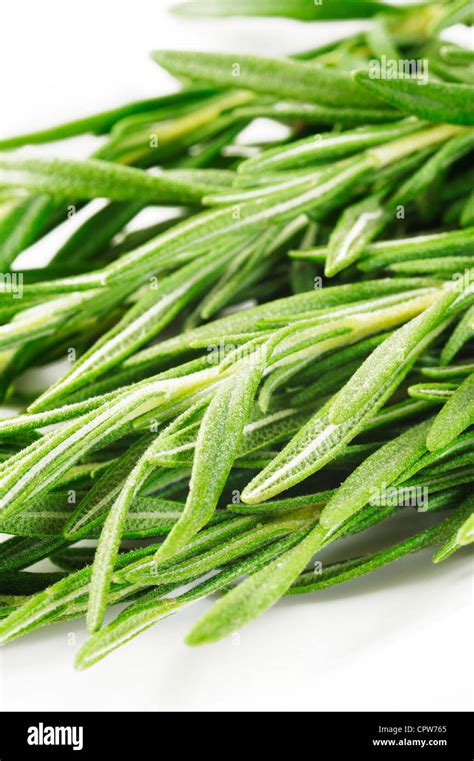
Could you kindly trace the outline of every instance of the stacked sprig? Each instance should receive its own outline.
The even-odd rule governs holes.
[[[3,644],[44,624],[85,616],[91,636],[77,656],[82,669],[185,605],[219,591],[221,597],[187,637],[189,644],[209,643],[235,631],[287,594],[305,594],[353,579],[414,552],[431,547],[437,563],[473,541],[474,421],[474,276],[472,193],[474,142],[473,54],[439,36],[448,25],[472,22],[469,2],[393,6],[378,2],[252,1],[184,3],[181,13],[283,15],[308,21],[348,18],[371,18],[370,29],[285,60],[225,54],[157,52],[152,57],[183,82],[181,92],[0,142],[1,388],[4,401],[20,408],[17,415],[0,420],[0,531],[10,536],[0,546],[0,640]],[[311,559],[329,544],[390,519],[400,509],[440,514],[428,529],[421,515],[414,535],[369,554],[310,570]],[[19,271],[15,260],[30,246],[96,198],[108,199],[98,211],[94,208],[44,267]],[[103,136],[99,150],[83,161],[31,156],[15,149],[85,134]],[[68,357],[73,360],[52,385],[31,398],[22,389],[21,374]],[[285,124],[287,139],[246,146],[238,136],[260,116]],[[386,61],[425,61],[431,75],[421,82],[418,69],[392,78],[372,75]],[[126,226],[148,207],[181,207],[167,221],[129,232]],[[119,602],[126,607],[105,627],[105,611]],[[31,566],[49,557],[58,571],[37,571]]]

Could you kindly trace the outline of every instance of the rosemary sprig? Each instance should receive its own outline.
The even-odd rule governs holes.
[[[191,85],[174,93],[0,141],[0,392],[18,411],[0,421],[0,530],[9,537],[0,544],[0,640],[3,644],[46,624],[85,616],[91,636],[78,653],[77,666],[85,669],[169,614],[217,591],[225,593],[187,637],[192,645],[218,640],[260,615],[283,596],[308,593],[356,578],[421,549],[434,547],[436,564],[473,542],[474,422],[472,173],[466,169],[474,152],[472,54],[438,36],[447,25],[472,21],[468,2],[398,5],[380,2],[286,0],[197,1],[181,5],[178,12],[193,15],[276,15],[311,21],[365,18],[367,30],[281,60],[246,55],[157,51],[152,59]],[[315,575],[307,565],[328,544],[370,529],[402,508],[444,516],[421,531],[414,511],[412,536],[359,558],[349,557]],[[79,208],[98,198],[107,199],[51,256],[50,264],[19,273],[16,256],[66,220],[69,203]],[[104,135],[100,150],[85,160],[32,158],[14,149],[84,134]],[[272,118],[288,127],[288,138],[248,148],[235,138],[258,117]],[[66,357],[73,348],[71,365],[52,384],[26,397],[20,375]],[[374,77],[386,57],[400,63],[401,56],[429,62],[430,76],[420,85],[419,71]],[[129,232],[126,226],[148,206],[181,206],[164,222]],[[30,568],[47,557],[61,570],[43,573]],[[105,611],[120,602],[126,608],[104,627]]]

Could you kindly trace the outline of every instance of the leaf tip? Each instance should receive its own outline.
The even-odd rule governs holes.
[[[93,609],[89,608],[86,618],[86,626],[87,630],[91,636],[97,633],[101,628],[103,620],[103,610],[97,610],[94,605]]]
[[[242,502],[247,505],[253,505],[258,504],[263,501],[260,493],[258,489],[252,489],[253,481],[245,487],[240,496]]]
[[[194,628],[185,636],[184,641],[186,645],[192,647],[196,647],[206,643],[206,639],[201,636],[196,628]]]
[[[91,664],[88,663],[86,658],[84,656],[80,651],[77,655],[74,662],[74,669],[77,671],[83,671],[87,669]]]
[[[196,647],[212,643],[222,638],[218,630],[216,630],[214,626],[208,626],[208,614],[207,614],[198,621],[186,635],[184,640],[185,644],[191,647]]]
[[[337,265],[336,262],[332,262],[328,259],[326,263],[324,273],[326,277],[330,278],[335,276],[341,272],[344,268],[344,265],[342,264]]]

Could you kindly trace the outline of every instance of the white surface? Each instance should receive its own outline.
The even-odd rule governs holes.
[[[0,707],[4,710],[345,710],[469,710],[472,706],[472,669],[469,656],[472,646],[472,564],[467,551],[434,568],[427,551],[355,582],[310,596],[285,600],[232,639],[195,651],[182,644],[182,637],[210,602],[202,602],[153,628],[88,672],[75,673],[72,666],[74,652],[86,637],[82,621],[46,628],[0,651]],[[0,101],[2,105],[1,136],[42,127],[134,99],[174,90],[173,81],[148,59],[148,51],[161,47],[270,53],[286,52],[309,47],[334,34],[343,35],[346,25],[327,24],[324,28],[278,20],[186,21],[167,16],[168,1],[160,0],[109,1],[85,0],[76,5],[59,0],[17,0],[2,7],[2,44],[0,48]],[[410,515],[399,516],[393,527],[406,530]],[[88,144],[85,140],[77,150],[87,153]],[[53,150],[71,151],[69,143]]]

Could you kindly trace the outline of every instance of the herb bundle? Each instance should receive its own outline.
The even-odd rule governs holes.
[[[153,59],[183,82],[181,91],[22,136],[0,140],[0,387],[3,400],[20,408],[17,415],[0,420],[0,531],[9,536],[0,545],[0,643],[6,643],[43,625],[84,616],[91,636],[77,655],[77,667],[86,668],[155,623],[195,601],[220,591],[220,598],[186,638],[193,645],[219,640],[261,614],[284,595],[305,594],[354,579],[414,552],[430,548],[436,564],[474,541],[474,276],[472,192],[474,144],[474,66],[472,52],[443,40],[441,31],[455,23],[472,23],[472,7],[466,2],[409,5],[341,0],[318,4],[310,0],[194,0],[176,9],[191,15],[276,15],[312,22],[353,18],[369,19],[368,30],[286,59],[207,53],[154,52]],[[417,532],[399,543],[313,570],[310,562],[322,548],[413,508],[439,516],[428,529],[420,514]],[[99,197],[106,204],[92,212],[43,268],[17,271],[18,255],[66,220],[70,207],[83,208]],[[101,135],[101,148],[84,161],[27,157],[16,149],[86,134]],[[73,360],[54,383],[31,398],[22,393],[21,374],[68,357]],[[288,138],[268,144],[244,145],[240,134],[260,116],[285,124]],[[181,207],[169,220],[131,232],[126,228],[146,207]],[[104,612],[119,602],[126,607],[105,627]],[[32,565],[49,558],[58,570],[37,572]]]

